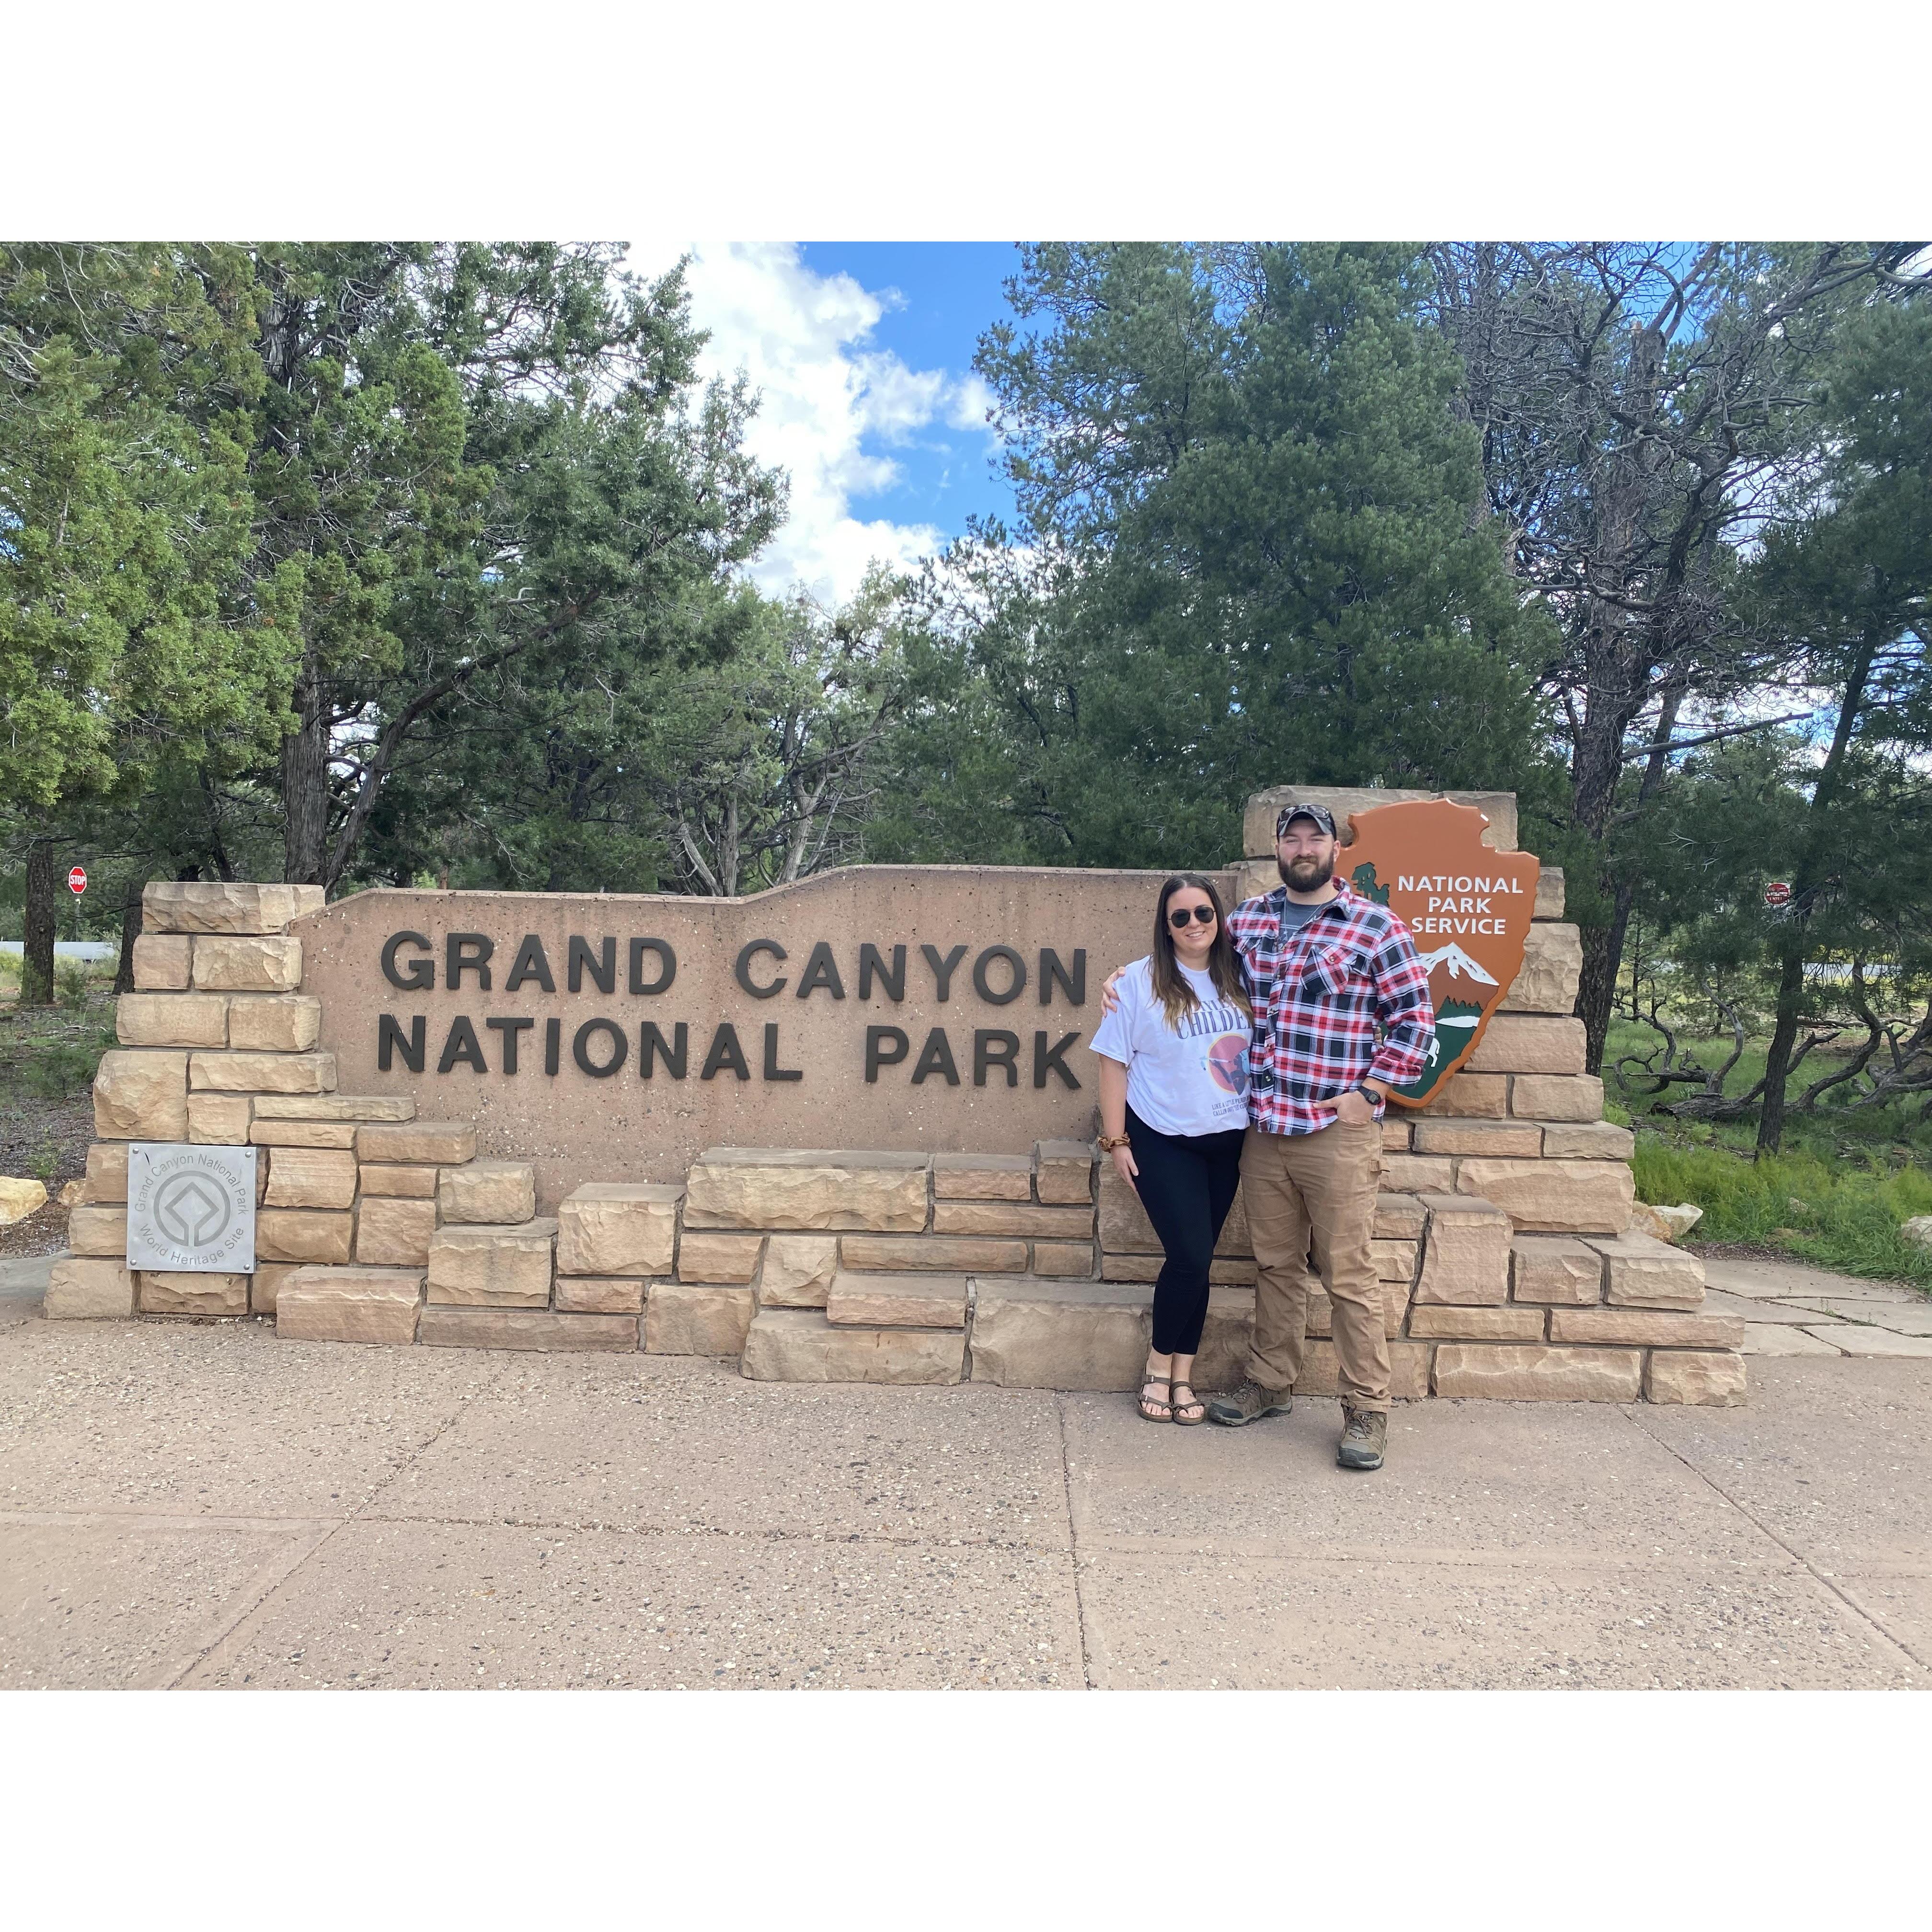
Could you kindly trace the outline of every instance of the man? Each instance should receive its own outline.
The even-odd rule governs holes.
[[[1241,1160],[1242,1190],[1259,1275],[1248,1377],[1234,1390],[1207,1400],[1210,1420],[1230,1426],[1288,1412],[1305,1347],[1310,1246],[1332,1302],[1331,1325],[1344,1416],[1336,1462],[1345,1469],[1377,1470],[1384,1462],[1390,1394],[1383,1294],[1370,1249],[1381,1164],[1381,1121],[1388,1092],[1420,1075],[1434,1038],[1434,1016],[1426,974],[1406,926],[1386,908],[1354,892],[1333,876],[1341,849],[1332,814],[1320,804],[1294,803],[1279,814],[1275,847],[1282,886],[1237,908],[1228,922],[1253,1002],[1247,1135]]]

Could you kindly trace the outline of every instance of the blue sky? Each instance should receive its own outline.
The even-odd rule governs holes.
[[[1011,514],[1012,494],[994,466],[999,444],[984,420],[990,397],[970,367],[978,334],[1006,313],[1001,283],[1018,268],[1017,248],[1004,244],[694,244],[634,246],[632,265],[654,274],[688,251],[693,318],[711,334],[705,357],[707,375],[728,379],[742,370],[762,398],[748,441],[760,460],[784,467],[790,478],[790,509],[784,528],[751,572],[764,589],[780,593],[800,583],[827,598],[850,596],[872,560],[909,568],[963,532],[969,515]]]

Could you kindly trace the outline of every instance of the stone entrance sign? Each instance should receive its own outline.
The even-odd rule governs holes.
[[[255,1266],[256,1149],[251,1148],[135,1142],[128,1150],[126,1258],[129,1268],[180,1273],[249,1273]]]
[[[586,1174],[628,1182],[680,1180],[700,1149],[717,1144],[1022,1152],[1040,1140],[1089,1136],[1097,1095],[1090,1038],[1106,974],[1148,950],[1160,873],[880,866],[841,871],[746,898],[368,891],[298,920],[306,994],[320,998],[321,1038],[344,1091],[414,1095],[425,1117],[476,1122],[485,1146],[532,1161],[546,1212]]]

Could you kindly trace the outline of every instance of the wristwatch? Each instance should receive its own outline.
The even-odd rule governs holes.
[[[1109,1152],[1117,1148],[1130,1144],[1130,1137],[1124,1132],[1117,1136],[1102,1135],[1097,1137],[1096,1144],[1100,1150]]]

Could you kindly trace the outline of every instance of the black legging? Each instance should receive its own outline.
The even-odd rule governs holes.
[[[1211,1256],[1238,1188],[1244,1128],[1191,1136],[1166,1135],[1150,1128],[1128,1108],[1125,1120],[1137,1169],[1138,1196],[1165,1252],[1166,1259],[1156,1282],[1153,1304],[1152,1350],[1155,1354],[1192,1355],[1198,1351],[1208,1302]]]

